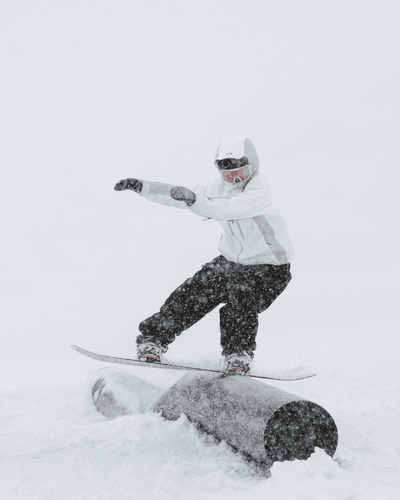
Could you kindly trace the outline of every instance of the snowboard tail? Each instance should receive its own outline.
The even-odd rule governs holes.
[[[195,371],[211,372],[223,374],[226,373],[221,369],[214,369],[191,366],[178,365],[167,363],[150,363],[128,358],[115,357],[113,356],[98,354],[84,349],[75,345],[71,345],[72,349],[85,356],[99,361],[132,366],[138,366],[146,368],[150,368],[174,370]],[[315,373],[290,374],[286,375],[276,374],[261,374],[250,372],[249,376],[255,378],[282,381],[293,381],[305,379],[315,376]]]

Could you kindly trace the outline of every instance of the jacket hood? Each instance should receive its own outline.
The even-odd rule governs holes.
[[[235,158],[239,159],[243,157],[243,156],[247,157],[252,168],[252,177],[258,173],[259,169],[259,161],[257,153],[254,145],[249,138],[245,137],[233,137],[224,140],[219,144],[215,158],[214,164],[218,160],[229,158]]]

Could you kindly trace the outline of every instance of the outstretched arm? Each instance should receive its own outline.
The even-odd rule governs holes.
[[[178,208],[187,208],[193,205],[196,199],[195,194],[190,190],[186,188],[164,183],[146,181],[130,178],[119,181],[114,188],[116,191],[131,190],[137,193],[151,201],[161,204]]]
[[[271,195],[268,183],[264,181],[253,179],[246,188],[246,190],[233,197],[223,198],[206,195],[206,186],[199,186],[193,191],[185,187],[156,182],[144,181],[130,178],[122,180],[113,188],[118,191],[127,190],[131,190],[136,192],[150,201],[168,206],[172,206],[178,208],[189,208],[195,214],[212,219],[221,220],[227,220],[240,219],[257,216],[263,212],[264,208],[272,203]]]

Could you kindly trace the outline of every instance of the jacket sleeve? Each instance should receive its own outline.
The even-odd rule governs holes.
[[[206,190],[204,186],[196,189],[195,193],[197,198],[195,204],[189,209],[198,215],[212,219],[221,220],[235,220],[249,218],[262,214],[265,208],[272,203],[269,185],[265,183],[259,183],[249,183],[245,190],[233,197],[227,198],[214,198],[206,196]]]
[[[140,195],[153,202],[164,205],[182,209],[188,209],[188,207],[184,201],[178,201],[173,199],[170,194],[171,190],[175,185],[157,182],[147,181],[143,181],[143,186]]]

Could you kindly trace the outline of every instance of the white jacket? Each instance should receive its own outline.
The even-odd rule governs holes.
[[[191,189],[196,195],[196,202],[189,208],[184,201],[175,201],[170,195],[172,185],[155,182],[143,181],[143,187],[140,194],[151,201],[179,208],[187,209],[200,216],[216,220],[223,228],[223,233],[218,248],[221,253],[227,260],[245,265],[266,264],[279,265],[288,263],[293,259],[294,254],[291,242],[285,222],[279,210],[273,202],[270,191],[269,184],[258,172],[258,158],[253,145],[248,139],[234,138],[236,149],[241,141],[244,146],[240,153],[235,150],[235,157],[247,156],[252,167],[252,175],[250,180],[235,185],[226,183],[221,178],[205,185],[197,186]],[[227,144],[222,142],[217,152],[216,160],[225,155],[220,149]],[[253,149],[246,147],[250,144]]]

